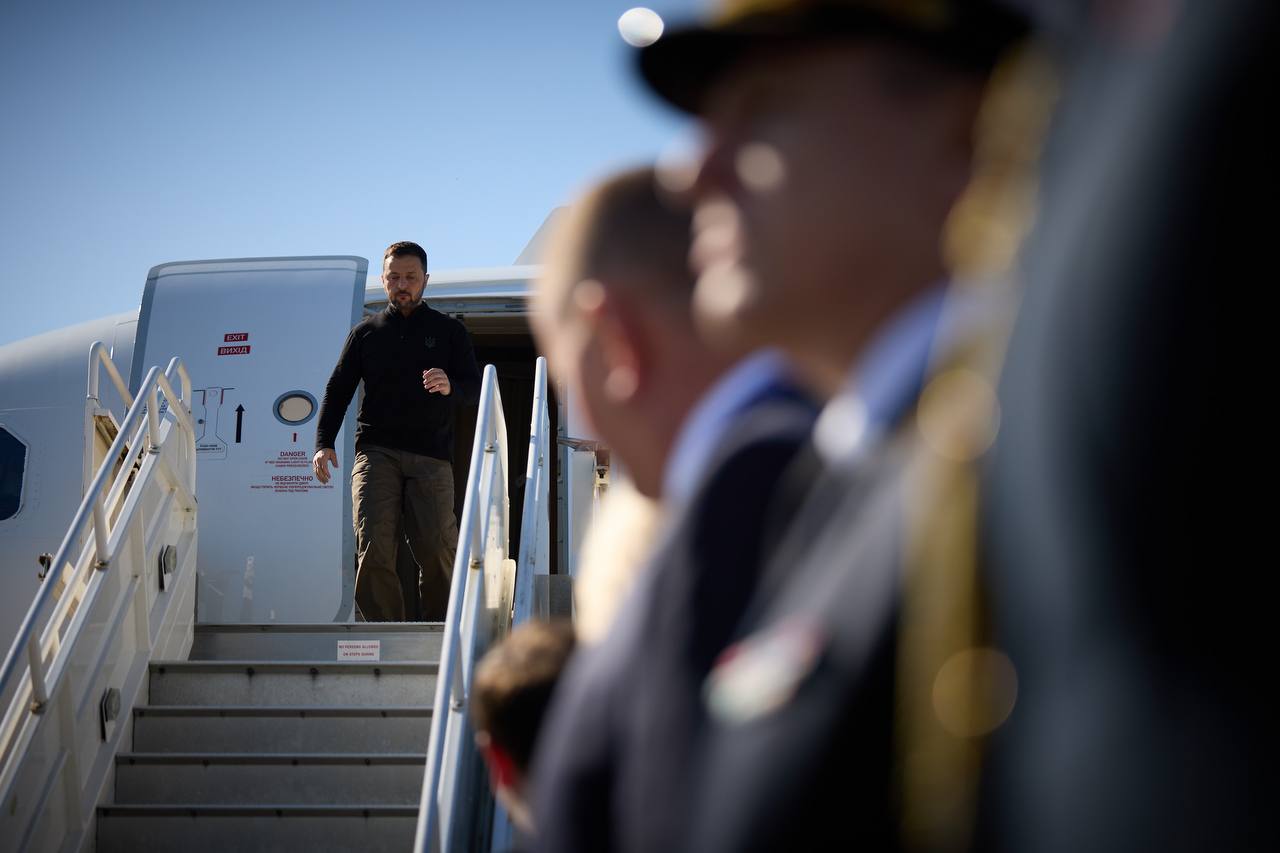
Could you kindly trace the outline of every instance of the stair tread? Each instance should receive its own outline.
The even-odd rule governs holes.
[[[282,764],[294,763],[303,764],[334,764],[397,763],[404,764],[425,762],[426,753],[303,753],[298,752],[278,753],[240,752],[123,752],[116,755],[117,763],[127,762],[163,764],[201,762],[224,764],[255,763]]]
[[[194,631],[199,634],[218,633],[361,633],[375,633],[392,634],[444,632],[444,622],[423,622],[421,623],[280,623],[258,624],[232,623],[202,623],[195,626]]]
[[[154,661],[149,665],[153,671],[159,669],[179,671],[190,671],[253,668],[274,671],[286,671],[292,669],[307,669],[314,668],[335,671],[353,671],[379,669],[401,672],[434,671],[438,669],[438,663],[433,661],[384,661],[380,662],[315,660],[294,660],[290,661],[245,659],[241,660],[198,660]]]
[[[187,804],[179,805],[157,804],[115,804],[98,806],[98,814],[109,816],[113,814],[154,815],[189,815],[195,813],[231,816],[253,815],[294,814],[305,816],[315,816],[328,814],[357,816],[367,813],[373,816],[417,816],[419,810],[417,806],[370,804],[334,804],[262,804],[248,805],[226,804]]]
[[[430,716],[432,709],[429,705],[363,706],[288,705],[275,706],[246,705],[141,705],[134,708],[135,717],[152,716],[250,716],[291,717],[295,716],[336,717],[348,716],[357,717]]]

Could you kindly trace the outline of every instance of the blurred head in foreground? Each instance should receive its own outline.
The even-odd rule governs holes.
[[[987,78],[1002,52],[1026,30],[1022,19],[997,3],[912,0],[723,0],[707,23],[670,32],[640,53],[640,72],[659,95],[702,121],[703,152],[688,174],[672,176],[696,196],[694,262],[699,272],[695,302],[697,314],[713,337],[735,346],[779,345],[795,359],[822,392],[837,388],[877,329],[914,297],[939,284],[946,276],[940,245],[944,221],[971,176],[974,127]]]
[[[573,626],[566,621],[549,622],[533,621],[516,627],[511,634],[487,653],[476,667],[470,709],[476,732],[476,742],[485,760],[495,794],[519,829],[528,835],[533,833],[526,781],[539,729],[557,681],[574,647]]]
[[[652,168],[621,173],[593,187],[571,208],[552,236],[548,257],[534,294],[533,326],[540,350],[547,355],[552,370],[584,412],[596,432],[622,460],[641,494],[660,498],[663,470],[681,424],[698,399],[736,359],[736,353],[711,350],[698,337],[690,312],[694,278],[688,266],[690,216],[686,207],[658,187]]]

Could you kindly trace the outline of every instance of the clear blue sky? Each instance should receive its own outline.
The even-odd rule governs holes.
[[[158,263],[186,259],[307,254],[357,254],[376,260],[391,240],[414,239],[428,247],[433,269],[510,264],[552,208],[569,200],[577,187],[612,168],[652,159],[688,127],[640,87],[616,19],[637,1],[561,0],[282,1],[0,2],[0,291],[0,343],[138,306],[148,268]],[[693,0],[643,2],[670,22],[689,18],[701,5]]]

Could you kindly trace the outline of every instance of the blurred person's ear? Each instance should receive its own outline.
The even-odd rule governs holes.
[[[600,298],[588,311],[587,318],[595,333],[602,365],[604,395],[612,403],[622,406],[632,402],[640,391],[646,375],[648,344],[647,330],[638,306],[627,294],[615,291],[602,291]]]

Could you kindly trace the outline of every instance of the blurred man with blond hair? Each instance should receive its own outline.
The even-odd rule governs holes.
[[[746,354],[746,348],[712,349],[698,336],[690,310],[694,279],[687,263],[691,222],[688,210],[661,189],[652,170],[644,168],[611,178],[587,193],[558,232],[535,299],[535,331],[555,373],[564,380],[599,434],[624,464],[640,494],[660,502],[670,519],[650,562],[641,569],[602,642],[577,654],[558,692],[535,763],[538,847],[559,852],[667,849],[681,822],[684,749],[699,725],[698,687],[754,590],[776,482],[811,430],[814,408],[787,379],[785,364],[773,353]]]

